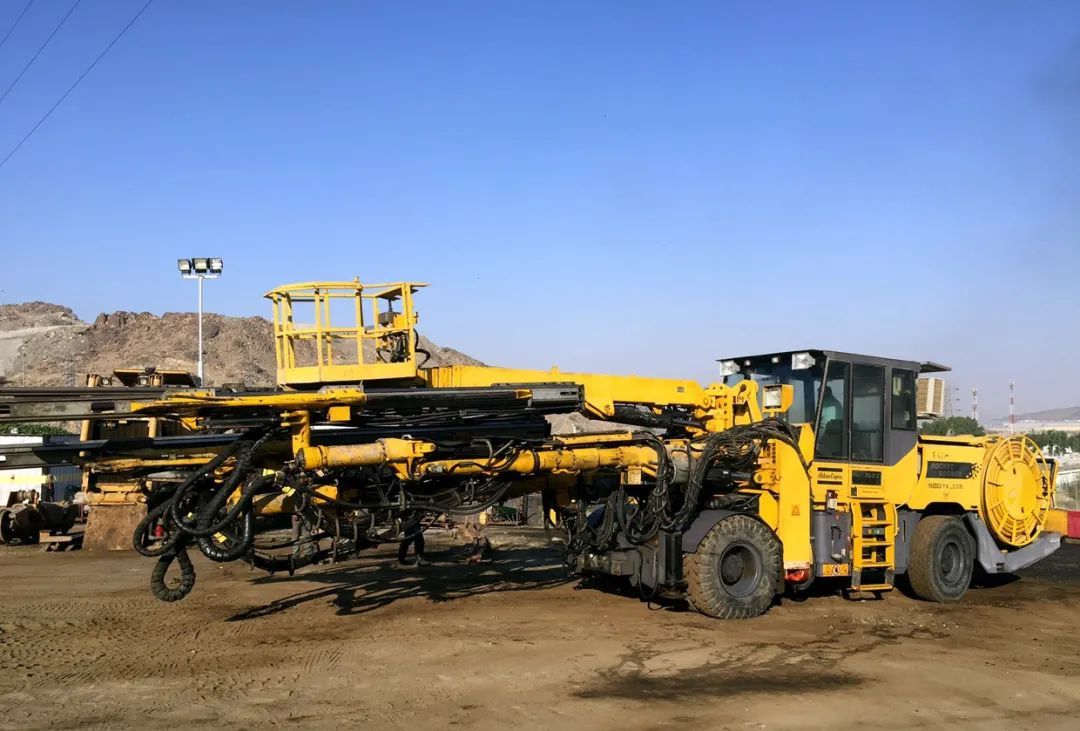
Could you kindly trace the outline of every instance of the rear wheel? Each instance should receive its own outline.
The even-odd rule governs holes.
[[[975,555],[974,541],[964,526],[961,519],[953,516],[930,516],[919,520],[912,539],[908,576],[913,591],[921,599],[937,602],[949,602],[961,599],[971,583]]]
[[[0,544],[5,543],[13,543],[16,537],[14,526],[14,515],[11,510],[4,509],[0,511]]]
[[[748,618],[758,616],[767,610],[778,592],[782,558],[780,542],[771,529],[759,520],[748,515],[733,515],[719,521],[706,535],[695,552],[684,556],[684,571],[688,584],[687,595],[694,608],[709,616],[726,619]]]

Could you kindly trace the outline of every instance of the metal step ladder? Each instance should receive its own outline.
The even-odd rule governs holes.
[[[895,567],[895,540],[897,528],[897,512],[895,506],[882,500],[868,499],[859,499],[851,501],[852,523],[852,591],[881,592],[893,589]]]

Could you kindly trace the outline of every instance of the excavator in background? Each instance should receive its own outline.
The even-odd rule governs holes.
[[[748,618],[764,613],[780,594],[824,579],[851,595],[884,594],[905,574],[916,595],[931,601],[957,601],[967,592],[975,570],[991,574],[1014,572],[1054,552],[1069,529],[1068,516],[1052,505],[1056,466],[1027,437],[921,437],[917,431],[916,386],[919,375],[946,370],[944,366],[813,348],[722,360],[720,381],[706,386],[687,380],[465,366],[426,367],[418,344],[414,296],[424,285],[415,281],[365,286],[358,281],[290,284],[271,291],[278,384],[261,390],[159,386],[69,400],[51,412],[11,388],[0,389],[0,421],[55,419],[154,424],[143,434],[84,439],[63,449],[8,451],[3,465],[79,463],[103,493],[122,494],[142,507],[129,539],[136,550],[157,560],[151,575],[151,591],[166,602],[183,598],[195,585],[192,549],[216,561],[243,560],[270,571],[289,570],[399,538],[404,515],[473,514],[515,496],[539,492],[552,525],[564,533],[567,566],[573,573],[621,576],[650,595],[685,596],[697,611],[718,618]],[[547,415],[576,413],[613,425],[609,431],[552,435]]]

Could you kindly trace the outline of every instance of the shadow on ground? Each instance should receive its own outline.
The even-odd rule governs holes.
[[[464,563],[469,551],[468,547],[426,554],[431,564],[423,567],[398,565],[393,558],[370,559],[341,564],[291,577],[269,576],[255,580],[257,584],[291,582],[323,584],[316,588],[300,592],[233,615],[227,621],[242,621],[272,615],[310,602],[330,599],[340,615],[361,614],[409,597],[424,597],[434,602],[444,602],[487,593],[539,590],[576,581],[567,573],[559,550],[547,548],[500,548],[490,562],[475,564]]]

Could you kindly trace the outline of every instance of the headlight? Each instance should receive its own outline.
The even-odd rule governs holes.
[[[812,355],[808,352],[792,353],[792,370],[805,370],[814,366],[816,361]]]
[[[783,404],[783,385],[779,384],[765,386],[763,390],[763,408],[767,410],[778,410],[782,408]]]
[[[734,360],[726,360],[721,362],[721,376],[724,377],[739,374],[739,364]]]

